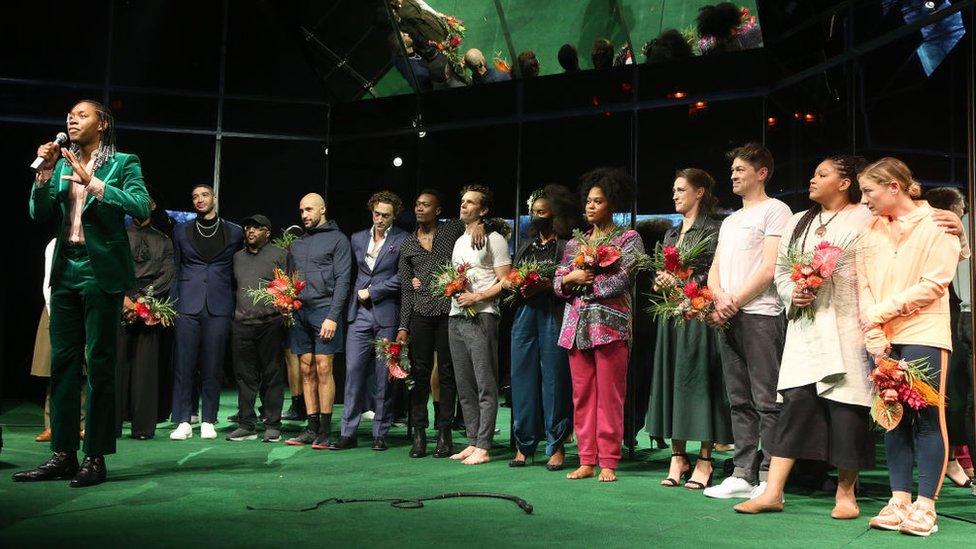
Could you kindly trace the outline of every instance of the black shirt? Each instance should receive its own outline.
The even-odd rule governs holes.
[[[193,242],[198,252],[203,260],[208,263],[214,259],[225,247],[226,244],[222,218],[217,218],[211,221],[198,219],[194,221],[194,225],[192,233]]]
[[[134,263],[136,282],[135,293],[144,293],[148,287],[152,285],[156,297],[162,298],[166,296],[170,288],[175,270],[173,245],[171,239],[163,233],[150,225],[142,227],[135,223],[126,228],[127,234]]]
[[[246,294],[248,289],[257,289],[265,287],[273,276],[274,267],[285,269],[287,262],[288,251],[269,243],[267,243],[255,253],[251,251],[246,247],[234,254],[233,261],[234,273],[237,290],[234,320],[248,324],[265,322],[276,317],[279,313],[271,306],[259,304],[255,305],[252,298]]]

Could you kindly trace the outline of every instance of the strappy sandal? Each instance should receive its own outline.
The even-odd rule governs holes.
[[[681,480],[685,477],[690,474],[691,468],[690,463],[688,463],[688,468],[681,472],[677,480],[669,477],[661,481],[661,486],[668,487],[677,487],[681,484]],[[672,453],[671,457],[683,457],[687,463],[688,461],[688,455],[685,453]]]
[[[714,465],[712,471],[709,475],[708,478],[704,484],[698,481],[691,480],[689,474],[689,480],[685,481],[684,487],[689,490],[703,490],[711,485],[714,472]],[[714,461],[712,457],[704,457],[699,455],[696,460],[702,460],[710,462]],[[692,470],[691,474],[693,474]]]

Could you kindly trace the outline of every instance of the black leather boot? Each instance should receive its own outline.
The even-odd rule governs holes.
[[[413,443],[409,454],[411,458],[421,458],[427,456],[427,449],[426,430],[423,428],[415,428],[414,430]]]
[[[106,481],[107,475],[107,470],[103,456],[86,456],[81,465],[77,473],[68,485],[72,488],[98,485]]]
[[[453,449],[452,432],[450,427],[438,429],[437,445],[433,453],[433,458],[441,458],[448,457],[453,454]]]
[[[306,421],[307,416],[303,394],[291,397],[291,407],[282,415],[281,419],[291,421]]]
[[[33,470],[18,472],[12,475],[13,482],[30,482],[52,480],[64,480],[73,478],[79,469],[76,453],[72,452],[55,452],[50,459],[43,463]]]

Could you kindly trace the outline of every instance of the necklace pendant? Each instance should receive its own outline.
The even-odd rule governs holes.
[[[826,231],[826,227],[825,225],[821,225],[816,229],[815,234],[819,237],[823,237]]]

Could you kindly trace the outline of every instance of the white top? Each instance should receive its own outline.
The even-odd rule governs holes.
[[[507,241],[503,236],[496,232],[492,232],[486,235],[487,243],[481,250],[472,249],[470,234],[465,233],[455,243],[452,255],[452,262],[456,267],[464,263],[469,263],[471,267],[466,272],[470,285],[470,291],[477,292],[486,290],[498,282],[493,268],[506,266],[511,264]],[[497,298],[479,302],[472,306],[477,313],[483,313],[500,314],[497,303]],[[452,298],[450,316],[458,316],[464,314],[461,307]]]
[[[50,309],[51,291],[50,284],[54,250],[56,243],[56,239],[52,239],[47,245],[44,252],[44,257],[45,261],[44,266],[44,277],[42,287],[42,292],[45,302],[45,306],[49,316],[50,314]]]
[[[379,252],[384,244],[392,227],[392,225],[383,232],[381,240],[375,241],[374,237],[375,231],[375,227],[369,232],[369,243],[365,255],[364,261],[371,270],[374,269],[376,260]]]
[[[866,206],[858,205],[839,212],[832,220],[829,214],[823,214],[822,219],[829,222],[822,238],[814,233],[821,224],[816,217],[807,229],[807,238],[804,250],[811,251],[823,240],[846,247],[846,251],[831,279],[820,287],[814,305],[816,313],[813,321],[802,318],[788,322],[786,337],[777,387],[778,391],[816,383],[817,393],[823,398],[849,404],[870,406],[872,401],[871,386],[867,378],[871,368],[865,349],[863,336],[858,321],[858,291],[854,258],[854,241],[873,218]],[[784,304],[790,304],[794,285],[790,277],[791,268],[782,261],[778,261],[774,283]],[[784,258],[795,226],[803,212],[792,216],[784,230],[779,249],[779,257]],[[803,239],[802,234],[797,241],[798,247]]]
[[[759,269],[762,261],[764,241],[766,237],[777,237],[787,234],[784,229],[792,213],[786,204],[776,198],[769,198],[756,205],[736,211],[723,221],[719,234],[718,248],[719,260],[719,276],[722,289],[727,293],[735,293],[743,286],[747,279]],[[740,310],[745,313],[771,316],[779,315],[784,308],[771,284],[751,301],[740,306]]]

